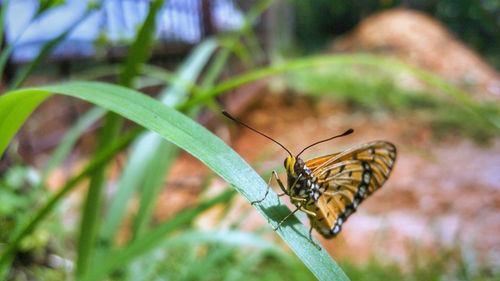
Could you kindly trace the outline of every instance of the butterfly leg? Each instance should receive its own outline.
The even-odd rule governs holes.
[[[299,210],[300,210],[314,216],[316,216],[316,214],[304,208],[300,205],[298,205],[296,209],[292,212],[287,215],[284,219],[282,219],[276,228],[274,228],[275,231],[280,227],[282,223],[288,219],[288,218]],[[294,196],[294,200],[300,201],[304,201],[308,199],[302,198],[295,198]]]
[[[280,227],[282,223],[286,221],[289,217],[297,212],[300,208],[301,207],[297,207],[293,212],[289,213],[286,217],[281,220],[277,226],[278,227],[276,227],[272,230],[276,231]]]
[[[313,212],[306,209],[305,209],[302,205],[299,209],[307,214],[312,216],[315,217],[316,215],[317,214]]]
[[[267,185],[267,189],[265,194],[263,198],[259,200],[253,201],[251,202],[252,206],[254,204],[260,203],[265,200],[271,188],[271,184],[270,186],[271,181],[273,178],[274,177],[278,183],[280,187],[284,193],[277,196],[282,196],[287,194],[286,191],[286,190],[282,182],[276,172],[273,169],[272,174],[268,181]]]
[[[313,245],[317,248],[319,249],[317,250],[321,250],[321,247],[314,242],[312,238],[312,232],[314,224],[314,222],[315,221],[311,220],[311,223],[309,231],[309,239]]]

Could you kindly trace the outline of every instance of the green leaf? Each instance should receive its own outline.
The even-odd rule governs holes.
[[[156,17],[164,2],[164,0],[156,0],[150,4],[150,5],[148,14],[132,46],[129,51],[129,54],[124,65],[124,70],[122,74],[119,78],[119,84],[129,87],[133,85],[133,80],[141,71],[142,64],[149,58],[153,45],[154,33],[156,25]]]
[[[12,95],[6,94],[0,97],[0,156],[1,156],[12,138],[27,118],[41,102],[47,98],[52,93],[39,91],[35,94],[31,91],[25,91]]]
[[[73,96],[96,104],[115,112],[160,135],[190,153],[204,163],[229,183],[249,201],[255,201],[261,198],[267,189],[267,185],[264,181],[243,159],[222,141],[207,130],[189,118],[175,110],[163,105],[157,101],[136,91],[113,85],[95,82],[72,82],[55,85],[19,90],[0,98],[0,109],[4,98],[17,99],[17,105],[22,108],[23,100],[16,97],[23,96],[39,97],[40,102],[52,92]],[[277,232],[297,255],[315,275],[319,280],[348,280],[345,275],[324,249],[319,250],[309,241],[307,229],[293,216],[280,226]],[[291,211],[282,204],[274,192],[270,192],[265,201],[255,207],[268,220],[272,227],[276,227],[279,221]],[[18,119],[17,129],[24,120]],[[0,118],[0,125],[5,123]],[[4,128],[0,126],[0,132]]]
[[[103,193],[106,180],[106,169],[107,165],[103,165],[92,172],[84,204],[77,246],[76,276],[84,274],[90,265],[96,239],[98,226],[100,222],[99,217],[103,198]],[[97,152],[96,157],[112,143],[118,138],[123,121],[121,117],[113,113],[108,113],[105,119],[104,125],[99,132]]]

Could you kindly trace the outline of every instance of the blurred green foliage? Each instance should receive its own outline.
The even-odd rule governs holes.
[[[12,166],[0,179],[0,253],[5,248],[7,244],[20,229],[21,225],[27,221],[41,200],[49,195],[46,189],[40,186],[40,174],[31,167],[25,166]],[[49,255],[57,249],[61,249],[57,238],[61,237],[64,233],[57,211],[52,217],[47,220],[38,228],[22,240],[20,244],[19,251],[14,259],[14,263],[17,267],[16,280],[64,280],[65,273],[59,268],[55,269],[48,266]]]
[[[442,0],[417,1],[405,0],[367,0],[355,1],[341,0],[337,1],[321,0],[293,0],[294,7],[297,42],[307,50],[315,50],[325,45],[334,37],[349,31],[364,18],[374,13],[387,9],[398,7],[420,10],[434,17],[443,23],[452,33],[484,56],[487,61],[496,68],[500,70],[500,55],[499,51],[500,45],[500,1],[494,0],[480,0],[464,1]]]
[[[207,243],[201,243],[195,240],[189,241],[190,247],[185,247],[181,244],[164,251],[158,251],[151,255],[149,264],[154,264],[147,273],[145,280],[152,280],[156,278],[163,278],[167,280],[253,280],[317,280],[301,261],[285,251],[269,248],[265,248],[252,246],[250,241],[244,241],[259,237],[253,234],[244,234],[248,237],[243,239],[243,243],[238,246],[223,241]],[[142,275],[145,270],[141,270]]]
[[[477,281],[496,280],[500,280],[500,272],[490,260],[480,262],[478,257],[475,254],[475,250],[466,243],[465,245],[457,242],[451,246],[438,246],[431,250],[422,248],[418,244],[407,245],[409,255],[403,266],[393,261],[389,261],[376,255],[372,256],[364,263],[355,263],[349,260],[339,261],[339,263],[348,276],[354,281],[359,280],[388,281],[410,281],[427,280],[431,281],[448,280],[473,280]]]
[[[389,71],[357,66],[331,66],[320,69],[294,72],[288,76],[287,85],[298,92],[315,96],[327,97],[344,102],[354,110],[360,110],[370,113],[388,111],[395,115],[415,118],[431,125],[437,138],[460,135],[473,138],[480,143],[485,143],[495,136],[497,131],[485,122],[479,121],[467,108],[446,96],[431,90],[415,90],[397,84],[395,75]],[[500,110],[496,104],[481,104],[479,109],[485,114],[500,116]]]
[[[0,180],[0,229],[2,230],[0,233],[0,243],[5,243],[9,240],[12,233],[18,230],[19,224],[21,222],[26,218],[25,210],[30,210],[36,203],[39,199],[44,197],[45,193],[42,188],[37,188],[39,181],[39,175],[34,169],[29,167],[15,166],[6,171]],[[34,247],[25,247],[26,250]]]

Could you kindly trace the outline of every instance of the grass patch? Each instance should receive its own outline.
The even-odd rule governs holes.
[[[394,73],[380,68],[353,66],[330,66],[314,70],[291,72],[287,77],[287,85],[294,90],[307,95],[326,97],[346,103],[351,109],[371,113],[383,111],[396,115],[413,116],[431,125],[437,138],[442,138],[452,135],[457,135],[470,137],[479,142],[483,143],[498,135],[498,131],[489,124],[478,118],[463,105],[443,94],[436,91],[426,90],[414,90],[399,86]],[[500,116],[500,111],[497,105],[484,103],[478,105],[477,110],[487,116]]]

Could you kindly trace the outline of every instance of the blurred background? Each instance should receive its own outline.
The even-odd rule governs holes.
[[[2,93],[19,88],[75,80],[95,80],[132,87],[173,107],[177,104],[168,98],[174,92],[184,91],[183,101],[196,100],[188,86],[194,84],[207,93],[220,83],[274,65],[290,64],[289,71],[246,83],[182,111],[227,142],[267,181],[273,169],[278,171],[283,181],[286,177],[282,163],[287,154],[272,142],[221,117],[220,110],[224,108],[246,123],[281,142],[294,154],[311,143],[353,128],[355,134],[311,148],[302,157],[306,159],[346,149],[352,145],[377,140],[394,142],[399,152],[389,181],[358,208],[335,239],[325,239],[313,231],[314,235],[352,280],[500,280],[500,52],[500,2],[494,0],[460,1],[438,0],[414,1],[367,0],[359,1],[293,0],[260,1],[216,0],[179,0],[161,1],[131,0],[83,1],[71,0],[3,0],[1,5],[2,33],[0,63]],[[74,192],[65,194],[48,216],[21,241],[3,276],[8,280],[69,280],[83,272],[85,256],[100,257],[106,250],[124,247],[157,227],[167,225],[221,191],[233,189],[193,156],[167,145],[158,147],[159,159],[133,158],[147,153],[152,144],[138,137],[129,148],[114,156],[106,170],[101,198],[89,202],[88,181],[80,182]],[[183,221],[146,252],[125,258],[121,267],[105,274],[102,280],[312,280],[316,279],[243,196],[236,194],[222,204],[196,212],[196,218]],[[39,106],[17,134],[0,160],[0,254],[5,251],[17,232],[96,155],[105,112],[84,101],[56,95]],[[96,236],[92,242],[82,241],[86,209],[97,209]],[[337,60],[319,67],[301,68],[292,66],[311,56]],[[128,65],[136,66],[135,77],[123,78]],[[136,125],[125,120],[122,132],[132,131]],[[81,243],[90,243],[92,254],[85,254]],[[305,214],[296,215],[306,226],[310,225]],[[292,209],[289,198],[281,198]]]

